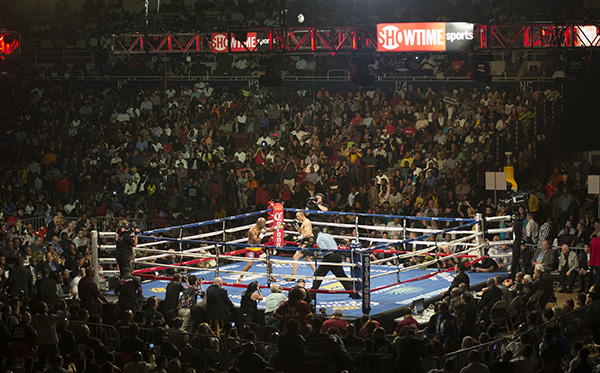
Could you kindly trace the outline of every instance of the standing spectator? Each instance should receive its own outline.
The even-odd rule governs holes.
[[[142,296],[142,288],[140,282],[136,277],[132,276],[132,272],[131,268],[126,268],[124,271],[124,275],[117,284],[114,291],[118,298],[118,305],[121,312],[128,310],[137,311],[138,298]]]
[[[592,238],[590,245],[590,251],[589,266],[591,267],[594,274],[594,284],[596,287],[600,287],[600,236]]]
[[[248,286],[246,290],[243,292],[240,305],[240,313],[242,322],[257,322],[257,306],[259,302],[263,299],[262,293],[259,286],[257,281],[252,281]]]
[[[212,325],[210,325],[214,332],[218,335],[224,321],[230,321],[234,313],[234,306],[229,297],[226,289],[223,288],[222,278],[217,277],[213,280],[213,284],[207,288],[206,295],[207,300],[206,303],[206,315]]]
[[[50,315],[48,307],[44,301],[38,304],[38,313],[32,317],[32,324],[37,333],[36,344],[39,346],[36,354],[38,369],[42,371],[46,361],[59,353],[58,346],[59,338],[58,340],[57,327],[58,323],[62,318],[56,315]],[[35,368],[34,366],[34,371],[39,371]]]
[[[9,273],[9,276],[7,280],[8,292],[13,295],[18,295],[22,292],[26,300],[29,300],[33,295],[33,279],[31,271],[27,268],[23,266],[24,262],[23,257],[18,257],[15,265]]]
[[[552,238],[552,226],[553,220],[551,216],[549,216],[546,221],[546,222],[542,224],[539,230],[538,239],[538,246],[541,247],[545,239],[549,242]]]
[[[450,286],[446,292],[442,294],[444,297],[449,296],[452,289],[459,286],[462,283],[466,284],[466,290],[469,291],[470,287],[470,279],[468,275],[465,271],[465,265],[462,261],[455,266],[456,275],[454,278]]]
[[[124,272],[125,268],[129,268],[133,269],[134,251],[134,247],[137,246],[138,240],[138,236],[139,230],[135,228],[133,233],[123,224],[118,230],[115,240],[116,242],[116,257],[118,266],[122,276],[124,276]]]
[[[94,279],[96,272],[94,268],[88,268],[86,271],[86,275],[79,281],[78,288],[78,295],[81,301],[82,307],[88,310],[92,314],[100,314],[101,308],[100,300],[106,303],[109,303],[105,296],[101,293],[97,285],[94,281]]]
[[[192,308],[196,306],[198,297],[204,298],[205,294],[203,287],[203,278],[199,279],[194,275],[189,275],[187,281],[188,286],[184,289],[182,293],[179,301],[179,305],[178,316],[183,320],[182,329],[188,331],[190,323]],[[189,332],[196,332],[193,329]],[[198,289],[198,283],[201,286]]]
[[[440,313],[436,321],[436,337],[442,344],[446,352],[451,352],[456,348],[456,344],[458,336],[458,332],[457,323],[455,317],[449,312],[449,308],[448,303],[442,302],[439,307],[439,311]]]
[[[50,270],[47,268],[42,268],[42,278],[38,281],[37,286],[37,293],[38,297],[48,305],[53,306],[58,298],[57,289],[57,284],[55,280],[50,277]]]
[[[538,240],[539,234],[539,229],[540,229],[539,225],[534,219],[534,217],[532,213],[528,213],[527,216],[527,221],[526,230],[527,238],[526,240],[528,244],[531,244],[536,245]]]
[[[166,318],[169,324],[173,318],[177,316],[177,310],[179,306],[179,301],[180,293],[185,289],[181,282],[181,275],[177,273],[173,277],[171,282],[167,284],[166,289],[165,298],[163,304],[164,309]]]
[[[581,286],[578,292],[581,293],[585,293],[587,289],[591,288],[594,282],[593,274],[592,269],[589,264],[590,256],[590,245],[585,243],[583,253],[580,253],[579,260],[580,265],[578,274],[581,282]],[[585,286],[587,282],[588,287]]]

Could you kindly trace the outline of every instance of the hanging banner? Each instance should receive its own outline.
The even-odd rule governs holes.
[[[377,25],[377,50],[380,52],[446,52],[470,50],[474,48],[474,24],[470,23],[455,23],[431,22],[429,23],[386,23]]]
[[[228,33],[224,32],[220,33],[212,33],[210,44],[211,52],[215,53],[234,52],[245,52],[268,51],[270,42],[269,39],[263,36],[259,37],[257,32],[247,32],[246,41],[243,43],[235,38],[233,33],[231,33],[231,49],[228,48]]]
[[[271,208],[270,216],[273,221],[272,223],[272,227],[275,227],[275,231],[273,233],[273,246],[280,247],[284,246],[284,216],[283,203],[273,203],[271,202],[269,207]]]

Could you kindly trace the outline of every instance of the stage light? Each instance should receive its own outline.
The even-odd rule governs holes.
[[[305,19],[305,17],[301,12],[299,15],[298,13],[297,19],[298,23],[303,23]]]

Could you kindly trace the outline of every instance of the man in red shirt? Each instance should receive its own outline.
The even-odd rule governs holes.
[[[384,128],[391,137],[395,132],[396,127],[393,124],[391,119],[389,118],[387,119],[386,120],[386,124],[384,127]]]
[[[98,287],[98,286],[94,281],[94,277],[96,273],[95,268],[88,268],[86,271],[86,276],[82,278],[79,282],[78,287],[78,295],[81,301],[82,307],[88,310],[90,314],[101,314],[101,308],[100,299],[105,303],[109,303],[105,296],[101,292]]]
[[[590,253],[589,266],[592,268],[594,276],[594,284],[596,287],[600,286],[600,237],[593,237],[590,243]]]
[[[401,331],[403,327],[408,326],[413,327],[415,331],[418,330],[418,321],[413,318],[412,315],[411,309],[409,307],[405,307],[405,315],[403,319],[398,323],[396,329],[395,327],[394,335],[399,336]]]
[[[301,291],[297,288],[290,290],[288,301],[284,302],[273,314],[276,318],[280,319],[287,328],[287,323],[292,319],[297,320],[300,326],[301,333],[306,333],[309,329],[307,320],[313,316],[309,305],[306,301],[301,300],[303,296]]]
[[[348,322],[342,318],[342,308],[337,308],[333,310],[333,317],[329,319],[324,322],[322,328],[322,332],[326,333],[332,327],[336,327],[340,332],[342,338],[345,338],[347,334],[346,329],[348,325]]]

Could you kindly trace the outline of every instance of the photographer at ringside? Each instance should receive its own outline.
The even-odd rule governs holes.
[[[138,242],[138,235],[141,231],[137,228],[131,229],[125,224],[122,224],[117,231],[116,242],[116,259],[120,272],[122,278],[125,274],[125,269],[130,267],[133,271],[134,251],[134,247],[136,247]]]

